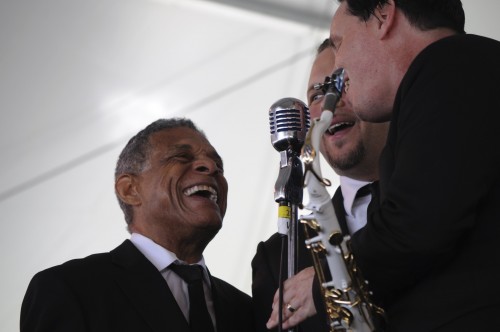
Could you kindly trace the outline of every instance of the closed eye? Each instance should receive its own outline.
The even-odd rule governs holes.
[[[178,154],[173,156],[174,159],[181,162],[189,162],[193,160],[195,160],[194,159],[193,155],[185,153],[181,153],[183,154]]]

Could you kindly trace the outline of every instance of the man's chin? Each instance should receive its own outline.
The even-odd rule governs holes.
[[[364,148],[362,143],[360,143],[355,146],[351,143],[354,141],[347,142],[343,140],[336,141],[334,146],[330,145],[328,151],[327,149],[327,154],[323,153],[322,154],[325,159],[328,163],[334,170],[336,174],[342,175],[346,172],[357,166],[363,158],[364,152]],[[330,144],[334,144],[331,141]]]
[[[199,223],[200,228],[202,228],[206,230],[209,230],[217,232],[222,228],[222,219],[218,219],[214,218],[215,219],[205,220]]]

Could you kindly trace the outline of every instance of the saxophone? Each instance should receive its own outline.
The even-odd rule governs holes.
[[[344,86],[344,69],[338,69],[329,77],[325,78],[325,83],[319,85],[326,93],[325,100],[321,117],[313,120],[301,151],[301,159],[304,164],[304,185],[309,194],[309,201],[305,208],[313,212],[309,215],[301,216],[300,220],[304,227],[306,238],[306,246],[311,251],[315,272],[320,283],[331,332],[366,332],[375,330],[374,318],[385,315],[383,310],[371,302],[367,285],[356,266],[354,258],[349,247],[350,237],[342,235],[331,199],[326,187],[331,185],[330,181],[322,178],[318,152],[322,136],[330,125],[336,107],[339,102]],[[327,281],[320,259],[321,255],[326,257],[328,268],[332,279]],[[314,230],[317,235],[311,237],[310,230]]]

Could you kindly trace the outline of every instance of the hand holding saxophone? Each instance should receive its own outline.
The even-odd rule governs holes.
[[[297,325],[307,318],[316,314],[316,310],[311,291],[315,273],[313,267],[309,267],[302,270],[295,275],[284,282],[283,289],[283,307],[281,308],[283,320],[282,329],[288,329]],[[278,290],[275,294],[272,306],[273,310],[269,320],[266,325],[268,329],[275,328],[278,324],[279,305]]]

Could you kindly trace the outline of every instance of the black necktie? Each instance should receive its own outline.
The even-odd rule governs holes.
[[[372,193],[371,190],[371,183],[364,186],[359,189],[358,190],[355,196],[355,198],[358,198],[366,196]]]
[[[189,324],[192,332],[214,332],[213,322],[210,317],[206,304],[203,287],[203,274],[202,267],[199,265],[189,265],[171,264],[169,268],[178,275],[188,284],[189,298]]]
[[[369,202],[367,206],[367,222],[368,222],[370,214],[378,207],[377,200],[378,200],[378,196],[376,195],[377,187],[377,182],[367,184],[359,189],[358,190],[355,196],[355,200],[356,199],[370,195],[371,195],[370,201]]]
[[[367,219],[369,219],[369,215],[373,212],[378,209],[379,205],[379,192],[378,181],[375,181],[375,182],[368,184],[364,186],[359,189],[358,190],[355,197],[356,199],[371,194],[371,198],[367,208]]]

